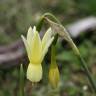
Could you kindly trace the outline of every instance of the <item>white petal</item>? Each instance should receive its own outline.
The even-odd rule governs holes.
[[[36,64],[38,65],[34,64],[29,64],[27,71],[27,79],[28,79],[33,82],[39,82],[42,78],[42,68],[41,64]]]
[[[31,55],[31,51],[26,39],[25,38],[22,34],[21,37],[24,43],[28,56],[28,57],[30,61]]]
[[[52,35],[52,31],[51,28],[49,28],[46,33],[45,33],[43,38],[42,41],[42,51],[50,39]]]
[[[43,59],[46,54],[48,50],[48,49],[52,43],[54,39],[54,37],[52,37],[51,40],[48,41],[44,49],[43,50],[42,57],[41,55],[41,60],[43,60]]]
[[[34,33],[34,35],[31,48],[31,60],[32,62],[30,63],[40,63],[41,59],[40,61],[42,53],[42,49],[41,40],[39,35],[37,31]]]

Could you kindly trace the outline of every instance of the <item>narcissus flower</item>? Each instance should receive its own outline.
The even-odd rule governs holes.
[[[42,40],[41,40],[37,30],[36,29],[35,25],[32,30],[31,26],[28,30],[27,37],[27,38],[26,40],[24,36],[21,36],[23,40],[24,44],[26,48],[29,60],[30,63],[29,63],[27,71],[27,79],[28,79],[33,82],[39,82],[42,78],[42,72],[43,74],[42,66],[41,64],[43,59],[44,59],[45,54],[47,53],[48,49],[49,48],[51,44],[54,39],[54,36],[53,38],[51,28],[48,29],[44,36]]]

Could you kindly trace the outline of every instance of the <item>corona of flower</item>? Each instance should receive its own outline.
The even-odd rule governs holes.
[[[41,64],[43,59],[44,59],[45,54],[47,53],[48,49],[49,48],[51,44],[54,39],[54,36],[53,38],[51,28],[48,29],[44,36],[42,40],[41,40],[37,30],[36,29],[35,25],[32,30],[31,26],[28,30],[27,37],[26,39],[24,36],[21,36],[23,40],[24,44],[25,45],[29,60],[30,63],[29,63],[27,71],[27,79],[28,79],[33,82],[39,82],[42,78],[42,72],[43,74],[42,66]]]

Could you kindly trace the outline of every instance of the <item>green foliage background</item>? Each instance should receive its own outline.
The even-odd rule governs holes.
[[[95,16],[96,14],[96,0],[0,0],[0,45],[3,45],[8,44],[18,39],[20,39],[20,35],[22,34],[26,34],[27,30],[30,25],[32,26],[37,23],[37,22],[42,14],[46,12],[50,12],[54,14],[64,25],[68,24],[81,18],[93,15]],[[42,96],[52,96],[95,96],[92,92],[89,83],[86,78],[85,74],[80,66],[78,61],[71,49],[66,43],[62,42],[58,42],[57,47],[57,60],[61,75],[61,79],[60,84],[58,88],[53,90],[48,83],[48,72],[46,69],[48,70],[49,66],[48,66],[49,62],[43,62],[48,64],[45,64],[46,68],[44,67],[44,77],[43,79],[38,85],[31,89],[31,83],[27,80],[25,80],[25,90],[26,96],[38,96],[38,94]],[[86,35],[88,34],[82,34],[76,39],[77,41],[74,40],[78,46],[83,57],[86,61],[95,80],[96,80],[96,44],[95,46],[96,40],[96,36],[95,29],[90,37],[90,40]],[[10,69],[0,70],[0,96],[18,96],[19,75],[19,69],[20,68],[16,67]],[[84,91],[84,86],[85,88],[87,85],[88,89]],[[81,42],[77,43],[79,37],[81,41]]]

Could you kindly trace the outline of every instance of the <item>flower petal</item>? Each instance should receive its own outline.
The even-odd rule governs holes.
[[[32,27],[29,27],[27,35],[27,42],[31,45],[34,34]]]
[[[33,64],[29,64],[27,71],[27,79],[28,79],[33,82],[39,82],[42,78],[42,68],[41,64],[36,64],[38,65]]]
[[[43,59],[46,54],[48,50],[48,49],[53,41],[54,39],[54,37],[52,37],[51,40],[49,40],[46,44],[45,48],[43,50],[42,57],[41,55],[41,60],[43,60]]]
[[[43,50],[47,43],[50,39],[52,35],[52,31],[51,28],[49,28],[46,33],[45,33],[43,38],[42,41],[42,50]]]
[[[27,42],[27,41],[23,35],[21,35],[21,37],[24,43],[28,56],[29,60],[30,60],[31,56],[31,53],[30,55],[31,51],[30,48]]]
[[[36,32],[36,26],[34,26],[33,29],[33,33]]]
[[[41,40],[39,35],[37,31],[33,33],[35,34],[34,35],[33,40],[31,46],[32,44],[31,49],[31,60],[32,62],[30,63],[40,63],[41,59],[40,61],[42,53],[42,49]]]

